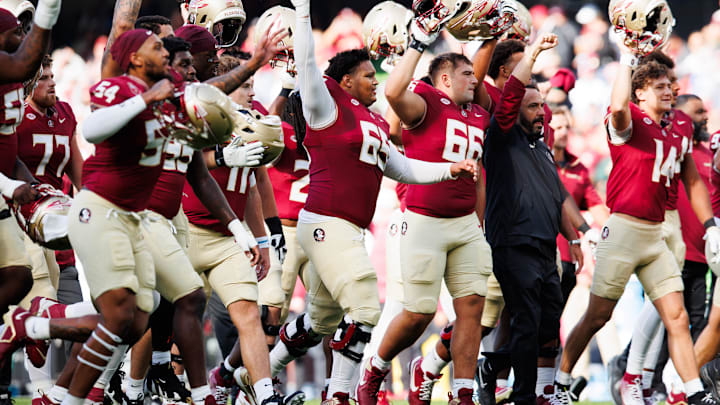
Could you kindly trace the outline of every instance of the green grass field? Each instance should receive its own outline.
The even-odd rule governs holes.
[[[17,397],[13,399],[16,405],[31,405],[31,399],[28,397]],[[578,405],[612,405],[612,402],[579,402]],[[310,400],[305,403],[307,405],[320,405],[321,400]],[[407,401],[401,401],[390,401],[392,405],[407,405]],[[448,403],[444,401],[432,401],[432,405],[441,405]]]

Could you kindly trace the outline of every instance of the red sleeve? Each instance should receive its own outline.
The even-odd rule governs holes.
[[[125,82],[116,78],[110,78],[101,81],[90,88],[90,103],[99,106],[104,107],[118,104],[141,93],[140,89],[133,85],[134,90]]]
[[[505,133],[509,131],[515,123],[517,118],[523,97],[525,93],[525,85],[516,78],[511,75],[503,89],[502,97],[498,106],[495,111],[495,118],[501,130]]]

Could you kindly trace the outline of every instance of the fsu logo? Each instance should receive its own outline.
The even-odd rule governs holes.
[[[391,236],[395,236],[397,234],[398,228],[397,224],[393,223],[390,227],[389,229],[389,233]]]
[[[325,232],[324,230],[320,228],[316,228],[313,233],[313,237],[316,242],[323,242],[325,239]]]
[[[446,105],[450,105],[451,103],[452,102],[448,99],[443,97],[443,98],[440,99],[441,103],[442,103]]]
[[[406,221],[403,221],[401,225],[401,235],[405,235],[407,231],[407,228],[408,226]]]
[[[653,121],[649,118],[648,117],[644,117],[643,120],[644,123],[648,125],[651,125]]]
[[[79,222],[88,224],[91,217],[91,212],[88,208],[84,208],[80,210],[79,215]]]
[[[601,236],[603,240],[607,239],[607,238],[609,235],[609,228],[606,226],[604,226],[601,233]]]
[[[29,114],[26,114],[26,117],[31,120],[35,120],[36,118],[35,114],[31,113],[27,113]]]

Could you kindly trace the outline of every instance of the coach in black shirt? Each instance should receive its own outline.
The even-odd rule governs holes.
[[[537,88],[529,86],[532,66],[538,54],[557,45],[557,36],[548,33],[527,48],[525,54],[504,86],[502,100],[496,108],[486,135],[483,161],[486,172],[487,203],[485,217],[487,238],[493,250],[493,271],[500,284],[511,319],[511,335],[509,346],[500,351],[510,353],[510,361],[516,376],[511,401],[517,404],[536,404],[535,384],[537,377],[538,355],[542,364],[553,365],[559,344],[559,323],[562,310],[562,298],[556,260],[556,236],[561,231],[570,242],[578,238],[569,220],[563,216],[563,204],[568,195],[559,179],[550,149],[543,141],[544,102]],[[574,258],[582,265],[582,254],[578,244],[572,244],[571,249]],[[550,375],[548,384],[552,387],[552,371]]]

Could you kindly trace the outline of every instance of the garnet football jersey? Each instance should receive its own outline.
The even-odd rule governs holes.
[[[346,92],[331,78],[325,76],[325,83],[337,106],[337,117],[333,124],[326,128],[314,130],[308,126],[304,144],[311,158],[310,171],[310,182],[305,209],[310,212],[344,219],[362,228],[367,228],[373,217],[384,169],[389,156],[388,125],[381,116],[371,111]]]
[[[681,171],[682,163],[687,153],[693,153],[693,132],[694,132],[692,120],[687,114],[679,110],[672,110],[672,134],[673,138],[679,135],[680,147],[678,151],[676,172],[671,182],[671,186],[668,190],[668,195],[666,205],[666,210],[673,210],[677,209],[678,191],[678,185],[681,179],[679,175]]]
[[[306,155],[298,150],[298,145],[292,126],[284,122],[282,124],[285,147],[279,158],[272,167],[267,170],[272,184],[278,211],[279,217],[285,219],[297,220],[299,211],[303,208],[307,199],[309,180],[309,161]]]
[[[62,176],[71,163],[71,144],[75,131],[77,123],[70,105],[64,102],[58,101],[54,108],[48,109],[48,115],[42,114],[35,110],[30,104],[26,103],[23,121],[17,129],[18,145],[18,155],[32,173],[40,182],[49,184],[59,190],[63,187]]]
[[[24,97],[23,87],[21,83],[0,85],[0,95],[3,99],[0,103],[0,172],[11,178],[14,167],[18,151],[18,141],[15,135],[16,131],[16,127],[20,124],[23,115]]]
[[[247,194],[250,188],[255,186],[255,168],[245,167],[236,167],[232,168],[224,167],[220,167],[209,171],[215,180],[216,180],[232,210],[241,221],[244,219],[245,210],[247,199]],[[182,204],[183,209],[190,223],[200,227],[209,229],[229,236],[233,234],[220,221],[210,214],[210,213],[193,191],[189,183],[185,182],[184,186]]]
[[[402,135],[405,154],[409,158],[431,162],[458,162],[465,159],[480,160],[482,156],[485,131],[489,123],[489,114],[477,105],[458,106],[449,99],[445,93],[419,80],[415,80],[410,84],[409,89],[423,98],[426,104],[426,111],[422,122],[414,128],[403,130]],[[420,185],[409,185],[406,198],[407,209],[423,215],[442,218],[451,218],[462,217],[475,211],[476,193],[475,182],[470,178],[460,178],[455,180],[449,180],[434,184]]]
[[[158,213],[171,220],[178,212],[181,204],[184,187],[186,180],[187,169],[192,159],[194,151],[191,147],[182,144],[173,138],[169,138],[165,145],[163,166],[163,170],[155,185],[147,208]]]
[[[680,145],[679,136],[675,138],[659,124],[655,122],[636,105],[630,102],[630,108],[632,123],[632,135],[629,141],[621,145],[615,145],[608,141],[613,166],[607,184],[607,204],[612,214],[616,212],[651,221],[660,222],[664,220],[665,205],[667,197],[667,190],[675,173],[677,156]],[[609,114],[605,120],[605,125],[609,126]]]
[[[162,170],[162,162],[165,139],[161,131],[161,124],[155,117],[151,105],[136,116],[113,136],[95,146],[95,153],[83,163],[83,186],[122,208],[133,211],[139,211],[146,208],[156,182]],[[90,89],[91,103],[102,107],[113,106],[142,93],[147,89],[147,84],[132,76],[124,75],[103,80]]]
[[[705,242],[703,239],[705,232],[704,226],[700,221],[691,206],[683,184],[679,184],[677,207],[680,216],[683,239],[687,247],[685,259],[701,263],[706,263],[705,250]],[[711,151],[701,143],[692,146],[692,156],[697,168],[699,174],[708,189],[713,190],[710,181],[711,172],[714,172],[712,165],[713,155]]]
[[[400,209],[404,212],[407,207],[406,198],[409,185],[405,183],[398,182],[395,189],[398,200],[400,205]]]
[[[577,157],[565,151],[567,165],[563,167],[557,167],[559,177],[568,192],[573,198],[580,210],[586,210],[593,206],[603,204],[602,200],[594,188],[591,182],[588,169],[581,163]],[[562,261],[571,262],[572,260],[567,239],[560,234],[557,236],[557,245],[560,251]]]
[[[552,112],[548,105],[544,103],[544,114],[545,112],[543,132],[544,142],[552,149],[554,142],[554,130],[549,126],[552,119]],[[502,91],[495,86],[483,80],[485,87],[492,102],[489,111],[490,114],[494,114],[496,108],[499,104],[502,98]]]

